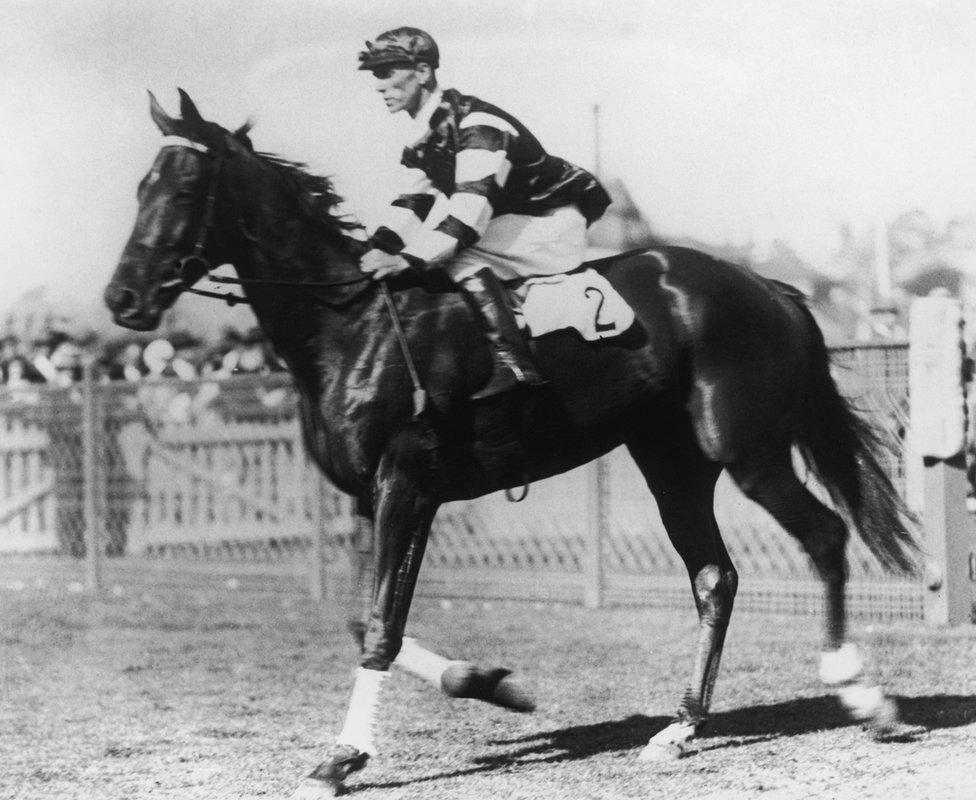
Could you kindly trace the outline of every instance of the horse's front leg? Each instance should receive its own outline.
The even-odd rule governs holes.
[[[405,470],[383,464],[376,476],[374,498],[375,522],[373,599],[364,634],[362,653],[344,725],[327,757],[302,784],[293,796],[293,800],[316,800],[342,793],[346,776],[364,767],[369,757],[376,755],[375,733],[381,688],[401,648],[404,630],[431,524],[439,503],[421,491]]]
[[[450,697],[475,699],[518,712],[529,712],[535,710],[535,700],[529,691],[506,668],[482,666],[463,659],[449,659],[433,651],[413,638],[404,635],[401,648],[394,665],[429,683]],[[374,570],[374,533],[373,512],[364,501],[358,503],[355,531],[349,550],[351,566],[351,581],[347,622],[347,626],[360,648],[364,645],[367,617],[371,610]]]

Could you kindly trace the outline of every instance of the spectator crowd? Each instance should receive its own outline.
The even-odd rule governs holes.
[[[191,379],[202,378],[218,379],[240,374],[259,374],[281,371],[285,366],[274,353],[261,330],[255,327],[243,333],[227,328],[215,344],[208,344],[189,333],[177,332],[152,338],[133,338],[101,342],[94,336],[74,336],[61,330],[52,330],[27,342],[14,333],[0,334],[0,386],[14,388],[43,384],[66,387],[82,381],[85,361],[93,360],[98,380],[134,382],[167,378]]]

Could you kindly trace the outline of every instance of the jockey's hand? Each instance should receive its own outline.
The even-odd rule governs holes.
[[[397,274],[409,268],[409,263],[402,256],[389,254],[379,249],[374,248],[366,252],[362,257],[359,264],[361,271],[370,275],[375,280],[379,280],[388,276]]]

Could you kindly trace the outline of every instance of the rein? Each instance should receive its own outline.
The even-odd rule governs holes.
[[[291,281],[275,279],[244,279],[211,274],[211,269],[208,264],[208,269],[200,276],[214,283],[229,285],[273,286],[281,288],[303,289],[312,288],[336,288],[355,285],[370,280],[369,276],[362,276],[339,281]],[[247,305],[252,304],[248,298],[236,295],[199,289],[195,287],[186,285],[182,276],[162,286],[167,288],[179,282],[181,291],[224,301],[232,307],[238,304]],[[206,263],[205,259],[200,258],[199,261]],[[188,255],[187,259],[194,258]]]

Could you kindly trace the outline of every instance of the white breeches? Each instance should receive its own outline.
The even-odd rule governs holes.
[[[446,265],[447,272],[456,283],[485,267],[489,267],[503,281],[542,275],[560,274],[577,268],[584,261],[586,248],[586,219],[574,205],[555,209],[541,216],[506,214],[493,219],[477,243],[461,252]]]

